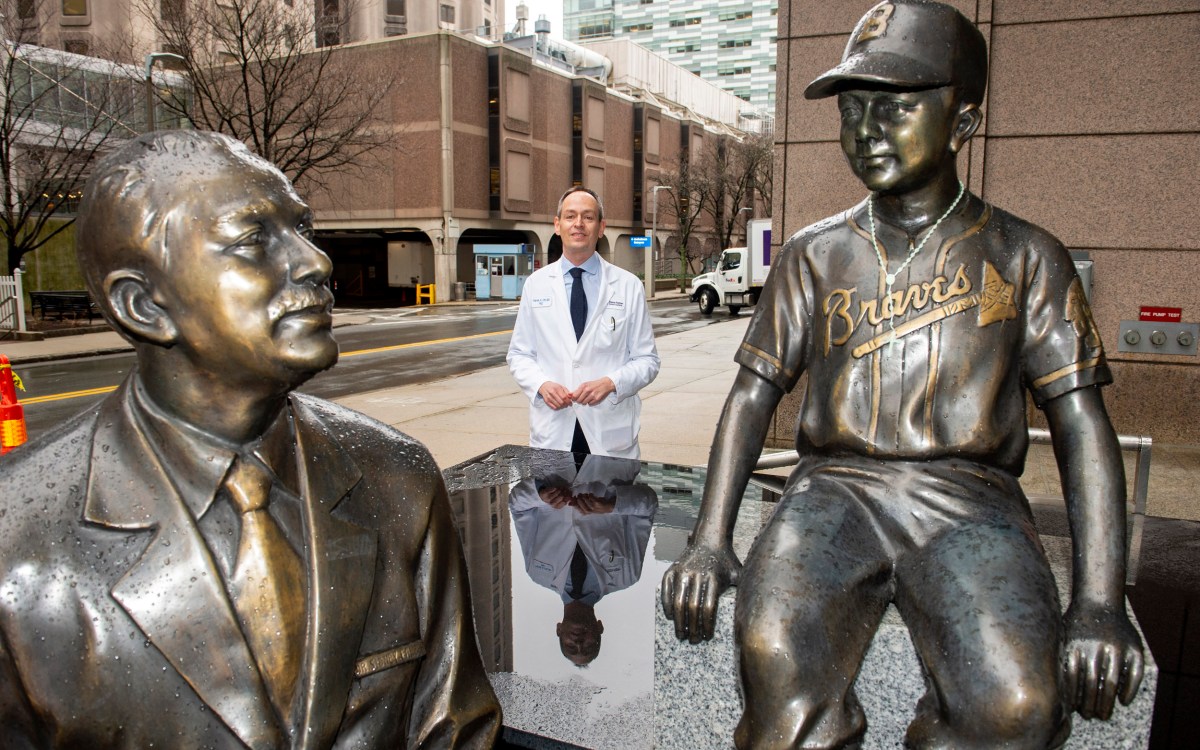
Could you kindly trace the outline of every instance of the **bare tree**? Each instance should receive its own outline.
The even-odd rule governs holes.
[[[240,140],[284,171],[293,181],[307,180],[319,188],[324,174],[363,167],[372,152],[388,145],[392,138],[384,123],[380,106],[397,81],[392,71],[352,66],[348,55],[340,54],[335,43],[344,36],[351,11],[346,0],[285,1],[281,0],[139,0],[139,12],[154,28],[164,50],[181,56],[180,66],[192,83],[190,101],[168,97],[164,102],[199,128],[226,133]]]
[[[703,208],[703,192],[701,182],[701,170],[688,159],[678,159],[659,175],[658,183],[671,189],[664,191],[669,197],[665,205],[666,213],[672,216],[676,222],[677,251],[682,269],[693,273],[697,270],[696,261],[700,258],[692,251],[690,239],[697,228]]]
[[[743,208],[754,208],[756,193],[762,198],[761,188],[766,187],[769,192],[770,175],[773,162],[773,143],[770,135],[747,134],[741,139],[728,139],[712,143],[705,157],[698,167],[699,175],[696,182],[702,197],[703,210],[710,216],[722,248],[730,247],[739,224],[743,227],[751,215]],[[769,194],[765,199],[769,207]]]
[[[752,134],[742,143],[748,154],[747,163],[752,164],[753,186],[755,192],[767,217],[772,216],[773,182],[773,173],[775,150],[773,132],[767,131],[762,133]]]
[[[4,36],[0,74],[0,238],[7,244],[7,273],[18,267],[23,257],[46,244],[73,224],[73,203],[78,199],[84,179],[97,157],[137,132],[142,86],[137,68],[38,46],[46,32],[39,20],[48,17],[37,0],[0,0],[0,29]]]

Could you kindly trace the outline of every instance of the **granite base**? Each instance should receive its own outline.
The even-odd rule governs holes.
[[[676,639],[673,625],[658,610],[655,639],[655,746],[661,750],[695,750],[732,747],[732,734],[743,709],[732,640],[735,590],[726,593],[720,601],[714,640],[694,645]],[[862,750],[883,750],[903,747],[903,737],[925,687],[920,667],[907,630],[894,607],[889,608],[864,660],[855,688],[867,717],[868,727]],[[1158,670],[1147,648],[1145,675],[1140,691],[1130,706],[1119,706],[1110,721],[1089,721],[1074,715],[1071,737],[1065,747],[1070,750],[1134,750],[1148,747]],[[1042,538],[1061,590],[1065,593],[1070,547],[1066,539]]]

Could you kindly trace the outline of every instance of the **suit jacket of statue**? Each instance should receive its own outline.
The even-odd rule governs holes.
[[[308,580],[307,640],[291,734],[280,728],[212,556],[172,482],[187,481],[162,464],[133,419],[131,378],[117,392],[46,439],[11,453],[0,468],[0,746],[118,748],[317,748],[490,747],[499,725],[499,708],[480,663],[469,606],[465,566],[439,472],[424,446],[381,424],[320,399],[290,395]]]

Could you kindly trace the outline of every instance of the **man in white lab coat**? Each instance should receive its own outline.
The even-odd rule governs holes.
[[[576,186],[561,196],[555,218],[555,229],[562,241],[563,257],[535,272],[526,282],[507,358],[510,370],[530,402],[530,446],[628,458],[639,458],[638,435],[641,404],[637,393],[656,377],[660,366],[642,283],[637,277],[603,260],[595,250],[605,227],[602,202],[593,191]]]

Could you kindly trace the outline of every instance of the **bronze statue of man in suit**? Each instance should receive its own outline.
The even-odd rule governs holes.
[[[134,344],[138,364],[115,393],[52,434],[13,453],[0,466],[0,746],[150,748],[491,747],[499,726],[499,707],[481,666],[470,612],[465,566],[438,469],[425,447],[389,428],[330,403],[293,393],[293,388],[335,363],[338,353],[331,331],[330,261],[311,241],[311,213],[282,173],[232,139],[212,133],[179,131],[145,134],[100,163],[85,190],[77,225],[79,261],[90,290],[114,328]]]

